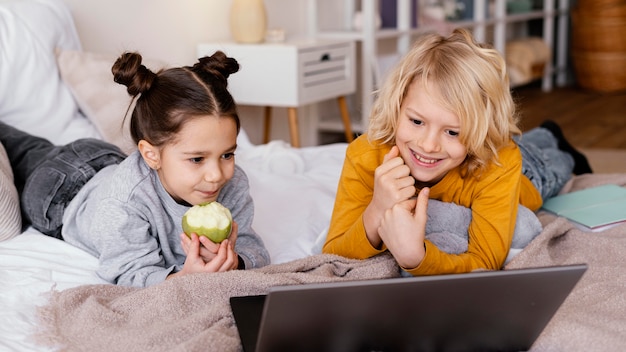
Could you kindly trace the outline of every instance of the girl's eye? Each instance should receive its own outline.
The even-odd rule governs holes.
[[[234,158],[235,154],[236,153],[232,152],[230,153],[226,153],[222,155],[222,158],[226,160],[230,160],[230,159]]]
[[[457,137],[459,134],[459,132],[451,130],[448,130],[447,132],[450,136],[455,137]]]
[[[204,159],[203,157],[194,157],[189,159],[192,163],[197,164],[201,163]]]

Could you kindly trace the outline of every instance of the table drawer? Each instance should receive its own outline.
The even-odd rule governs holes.
[[[354,91],[355,87],[355,81],[354,77],[355,71],[354,65],[355,61],[354,55],[355,52],[353,43],[340,43],[340,44],[320,46],[301,50],[298,56],[299,68],[299,80],[300,100],[303,102],[316,101],[348,94]]]

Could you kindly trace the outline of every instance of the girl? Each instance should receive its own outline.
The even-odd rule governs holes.
[[[261,239],[252,228],[253,208],[247,176],[235,163],[236,141],[240,126],[235,103],[227,88],[227,78],[239,69],[238,62],[217,51],[213,56],[201,58],[193,67],[170,68],[156,73],[141,65],[142,57],[136,53],[123,53],[112,67],[115,82],[126,86],[128,92],[137,101],[130,120],[131,135],[138,149],[127,157],[115,146],[93,139],[79,140],[65,146],[58,147],[45,140],[2,125],[0,136],[10,158],[21,198],[24,217],[37,231],[60,238],[99,258],[98,275],[111,283],[143,287],[161,282],[168,278],[192,273],[211,272],[260,267],[269,263],[269,255]],[[234,220],[233,229],[229,238],[218,244],[192,233],[189,239],[182,231],[182,216],[191,206],[216,200],[231,210]]]
[[[457,29],[447,38],[434,34],[423,35],[388,77],[374,105],[367,133],[355,140],[348,148],[329,230],[323,251],[354,258],[368,258],[388,249],[403,270],[415,275],[467,272],[478,269],[499,269],[503,265],[510,247],[520,204],[536,212],[542,204],[542,199],[556,194],[570,177],[574,166],[574,157],[558,148],[567,145],[557,126],[550,124],[527,133],[521,139],[504,61],[497,51],[475,43],[467,30]],[[459,254],[446,253],[425,239],[428,197],[472,209],[467,251]],[[588,166],[579,168],[584,172],[591,172]]]

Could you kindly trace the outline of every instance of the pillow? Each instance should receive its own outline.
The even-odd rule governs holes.
[[[128,154],[137,149],[129,133],[130,112],[134,106],[134,102],[130,109],[128,118],[124,118],[132,101],[128,94],[125,86],[114,82],[111,69],[117,57],[108,55],[71,50],[57,50],[57,63],[61,77],[72,93],[81,111],[97,128],[104,140],[116,145]],[[144,59],[143,64],[155,72],[160,69],[166,67],[164,63],[157,61]]]
[[[22,227],[20,208],[19,198],[17,190],[14,184],[12,169],[6,151],[0,143],[0,241],[7,240],[16,236],[21,233],[21,225]]]
[[[0,47],[2,51],[0,58],[0,120],[19,129],[47,139],[56,144],[66,144],[64,132],[75,117],[81,117],[71,93],[60,79],[55,58],[55,48],[80,50],[80,43],[70,11],[62,0],[21,0],[0,2]]]

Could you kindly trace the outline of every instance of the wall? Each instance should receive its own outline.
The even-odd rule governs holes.
[[[119,53],[125,50],[136,50],[148,57],[164,60],[174,64],[188,64],[196,59],[196,43],[230,38],[229,19],[231,1],[224,0],[64,0],[71,9],[85,50],[103,53]],[[269,26],[285,28],[290,35],[298,35],[306,31],[305,1],[265,0]]]
[[[162,60],[174,65],[192,65],[196,59],[196,45],[201,42],[224,40],[230,38],[229,19],[231,1],[227,0],[64,0],[71,9],[85,51],[118,55],[124,51],[139,51],[144,57]],[[265,0],[269,28],[285,28],[288,38],[306,34],[306,0]],[[260,143],[262,138],[262,109],[257,107],[244,107],[239,108],[242,124],[254,143]],[[285,109],[274,110],[271,138],[288,140],[287,118]],[[306,139],[306,131],[310,130],[309,121],[303,118],[301,122],[302,140],[303,146],[315,143],[310,137]],[[299,115],[305,117],[306,112],[302,111]]]

